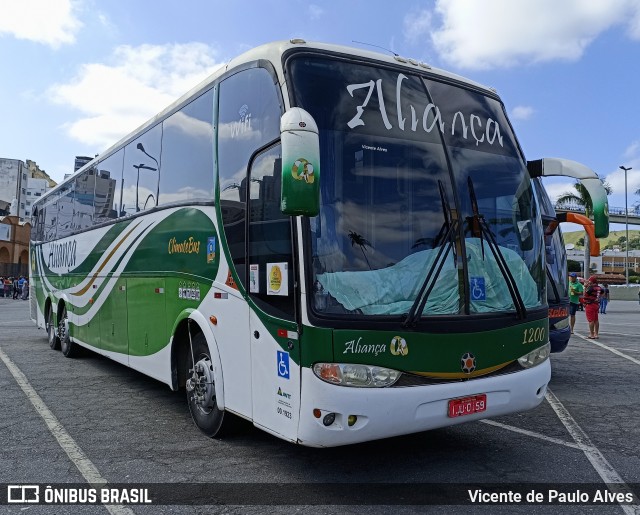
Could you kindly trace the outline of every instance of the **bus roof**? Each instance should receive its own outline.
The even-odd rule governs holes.
[[[160,121],[187,104],[201,92],[205,91],[218,79],[229,71],[243,64],[263,60],[273,63],[281,85],[284,81],[281,58],[284,53],[290,50],[306,49],[358,57],[368,60],[376,61],[395,66],[404,66],[411,70],[447,79],[479,90],[488,95],[497,96],[496,90],[448,71],[432,67],[426,63],[410,58],[406,58],[389,51],[393,55],[346,46],[316,42],[310,42],[300,39],[292,39],[272,42],[255,47],[232,59],[226,64],[221,66],[212,74],[184,94],[160,112],[116,142],[54,188],[45,194],[38,202],[39,203],[63,185],[73,180],[75,176],[99,162]],[[285,97],[285,103],[289,101]]]

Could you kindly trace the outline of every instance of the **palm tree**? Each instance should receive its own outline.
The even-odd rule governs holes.
[[[369,268],[371,271],[371,266],[365,253],[365,249],[368,245],[368,247],[372,247],[371,243],[367,240],[361,235],[355,232],[350,230],[348,236],[351,241],[352,248],[355,244],[359,246],[361,250]]]
[[[590,217],[593,210],[592,200],[587,190],[581,182],[577,181],[573,186],[577,192],[565,192],[558,197],[556,201],[556,207],[561,208],[568,204],[574,204],[584,208],[586,217]],[[610,195],[613,191],[611,186],[608,182],[603,182],[603,186],[607,194]]]
[[[583,207],[585,211],[585,216],[590,217],[593,210],[593,205],[592,200],[587,190],[581,182],[577,181],[575,182],[574,187],[577,193],[570,192],[566,192],[559,196],[556,202],[556,207],[561,208],[568,204],[573,204]],[[590,258],[589,245],[585,244],[589,241],[588,235],[585,232],[584,272],[584,277],[587,278],[590,270]],[[613,190],[610,184],[604,181],[602,182],[607,195],[611,194]]]

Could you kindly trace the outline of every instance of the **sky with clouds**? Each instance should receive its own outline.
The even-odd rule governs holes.
[[[391,3],[385,0],[348,0],[338,1],[274,0],[221,2],[212,0],[5,0],[0,3],[0,61],[3,79],[0,83],[0,157],[35,161],[57,181],[72,169],[75,155],[96,155],[168,105],[231,58],[252,47],[270,41],[300,37],[308,40],[362,47],[362,41],[446,69],[495,88],[502,97],[527,159],[562,157],[579,161],[593,169],[614,188],[609,205],[624,206],[624,175],[619,165],[633,168],[628,174],[629,205],[640,202],[634,191],[640,188],[640,107],[638,82],[640,65],[640,0],[419,0]],[[549,180],[545,184],[552,197],[571,188],[571,181]]]

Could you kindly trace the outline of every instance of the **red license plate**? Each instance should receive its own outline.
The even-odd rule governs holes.
[[[477,395],[450,400],[448,404],[448,417],[456,417],[468,415],[485,411],[487,407],[487,403],[486,394],[479,394]]]

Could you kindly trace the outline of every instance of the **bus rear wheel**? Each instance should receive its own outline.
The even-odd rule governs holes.
[[[69,325],[66,307],[64,307],[59,320],[58,332],[61,350],[65,357],[72,358],[77,355],[78,345],[71,341],[69,330]]]
[[[193,357],[190,351],[187,361],[186,382],[186,392],[189,409],[193,420],[200,430],[208,437],[222,436],[229,420],[232,416],[224,411],[219,409],[216,402],[215,387],[213,372],[213,365],[206,340],[203,333],[199,333],[192,338],[193,352]],[[192,364],[195,359],[195,366]]]
[[[56,334],[53,312],[53,309],[50,307],[47,314],[47,320],[46,325],[48,342],[51,349],[56,350],[60,350],[60,340]]]

